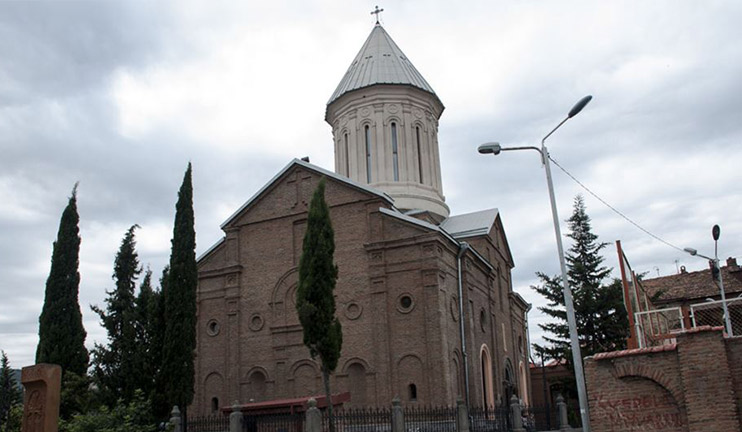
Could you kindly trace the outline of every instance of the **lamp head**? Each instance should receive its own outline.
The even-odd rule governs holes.
[[[499,142],[490,142],[482,144],[478,147],[478,152],[481,154],[490,154],[497,155],[503,150]]]
[[[712,229],[712,239],[713,237],[714,241],[718,241],[718,240],[720,236],[720,229],[719,225],[714,225]]]
[[[568,114],[568,118],[571,118],[578,114],[591,100],[593,96],[589,95],[584,97],[574,105]]]
[[[698,252],[697,251],[696,249],[688,247],[687,247],[683,249],[683,250],[688,253],[692,256],[696,256]]]

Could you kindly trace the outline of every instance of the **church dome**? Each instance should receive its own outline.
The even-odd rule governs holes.
[[[433,89],[427,82],[380,24],[376,24],[359,52],[356,56],[328,102],[328,106],[343,95],[351,91],[378,84],[407,85],[412,86],[431,94],[437,98]]]
[[[396,208],[406,211],[427,211],[444,218],[448,217],[449,210],[442,192],[440,161],[438,145],[438,121],[445,108],[432,88],[378,22],[353,61],[328,102],[325,119],[331,125],[335,146],[335,172],[358,182],[382,190],[394,199]]]

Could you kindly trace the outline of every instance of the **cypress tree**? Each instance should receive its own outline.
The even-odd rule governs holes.
[[[22,403],[22,394],[20,389],[13,376],[13,372],[10,366],[8,358],[4,351],[0,351],[0,431],[11,430],[7,427],[11,408],[16,405]]]
[[[108,336],[108,346],[96,345],[94,353],[94,375],[104,396],[104,402],[111,407],[120,400],[126,403],[131,402],[138,383],[138,378],[141,374],[139,352],[136,330],[135,292],[136,282],[141,270],[136,250],[135,231],[139,226],[134,224],[126,231],[114,263],[114,272],[112,277],[115,282],[115,290],[107,292],[106,307],[105,311],[96,306],[90,307],[100,318],[102,326],[106,329]]]
[[[324,177],[320,181],[311,201],[308,214],[307,229],[303,242],[303,250],[299,265],[299,279],[296,296],[296,307],[303,330],[303,340],[313,359],[319,356],[328,408],[330,431],[334,432],[334,426],[330,386],[330,374],[335,370],[340,356],[342,344],[342,332],[340,323],[335,315],[336,308],[333,292],[336,284],[338,269],[334,262],[334,235],[328,207],[324,199],[325,183]]]
[[[162,366],[161,362],[165,335],[165,320],[164,316],[165,304],[165,299],[169,277],[169,265],[163,269],[160,281],[160,290],[151,304],[151,308],[152,314],[150,322],[153,329],[150,333],[151,341],[151,353],[154,357],[154,360],[158,360],[156,372],[154,376],[154,385],[153,392],[150,397],[153,409],[153,413],[156,419],[166,419],[170,413],[171,406],[169,406],[166,394],[165,384],[163,379]]]
[[[76,184],[61,217],[57,238],[54,243],[50,271],[46,284],[44,305],[39,320],[39,341],[36,354],[36,363],[51,363],[60,365],[64,372],[72,372],[79,375],[85,375],[88,364],[88,352],[84,345],[86,334],[82,321],[78,298],[80,277],[79,272],[79,252],[81,240],[79,234],[79,219],[76,196],[77,188]]]
[[[194,353],[196,342],[195,328],[196,322],[196,300],[197,272],[195,252],[195,238],[192,190],[192,170],[190,162],[178,194],[169,269],[168,285],[165,294],[165,336],[164,336],[161,374],[168,403],[178,405],[184,412],[192,401],[194,392]]]
[[[568,220],[569,236],[573,242],[566,256],[569,282],[573,295],[578,336],[582,355],[587,356],[600,352],[624,349],[629,329],[626,311],[623,302],[622,290],[620,280],[612,279],[605,285],[604,280],[610,276],[611,269],[603,265],[604,258],[599,253],[608,244],[598,242],[598,236],[593,233],[582,196],[578,195],[575,199],[573,213]],[[538,352],[543,351],[546,356],[567,361],[568,367],[573,368],[571,355],[568,329],[561,277],[550,277],[540,272],[536,273],[543,285],[531,287],[548,300],[548,306],[538,308],[554,320],[538,326],[553,336],[543,337],[549,345],[536,347]]]

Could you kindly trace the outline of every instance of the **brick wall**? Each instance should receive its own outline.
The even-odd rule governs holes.
[[[740,431],[739,410],[742,379],[742,341],[724,338],[720,328],[698,328],[677,336],[677,344],[643,349],[637,349],[598,354],[586,360],[585,369],[588,390],[591,425],[596,431],[631,431],[642,430],[699,432],[704,431]]]

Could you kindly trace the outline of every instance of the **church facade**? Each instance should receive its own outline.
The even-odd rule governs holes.
[[[335,261],[339,270],[335,292],[338,316],[343,328],[342,355],[332,380],[332,392],[349,392],[351,406],[383,406],[398,396],[404,404],[452,405],[459,396],[478,406],[495,405],[515,394],[528,403],[527,314],[530,307],[512,288],[511,270],[514,265],[498,209],[451,216],[443,194],[437,134],[438,122],[444,107],[434,91],[381,26],[377,23],[327,104],[326,119],[332,128],[335,154],[335,173],[298,159],[291,162],[221,225],[226,236],[199,258],[196,376],[196,392],[191,413],[206,414],[237,401],[242,404],[323,394],[320,369],[302,342],[302,330],[294,307],[299,265],[310,197],[322,177],[326,178],[326,195],[335,234]]]

